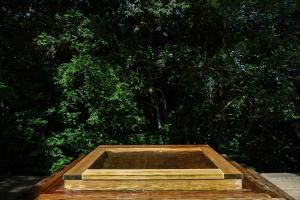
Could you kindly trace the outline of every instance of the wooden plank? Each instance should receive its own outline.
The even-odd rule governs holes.
[[[165,147],[164,145],[159,145],[155,146],[143,146],[139,147],[133,146],[128,147],[126,146],[114,146],[98,147],[64,175],[64,185],[66,189],[71,190],[235,190],[242,189],[241,173],[216,152],[207,145],[183,146],[179,148],[175,145]],[[203,168],[199,165],[183,165],[186,167],[175,169],[164,168],[168,158],[170,162],[175,161],[172,165],[173,167],[181,163],[193,163],[194,160],[200,163],[207,161],[214,167],[207,169]],[[155,165],[150,169],[146,169],[158,160],[160,160],[159,168]],[[196,160],[192,156],[200,156],[201,160]],[[226,172],[228,181],[223,181],[225,176],[224,170]],[[198,152],[202,154],[192,155],[191,152]],[[124,168],[119,168],[125,163]],[[133,164],[136,168],[131,169]],[[102,155],[101,160],[97,159]],[[205,150],[201,153],[201,148]],[[109,168],[102,168],[104,166]],[[219,167],[220,169],[214,168]]]
[[[63,185],[62,172],[58,177],[54,175],[45,179],[41,182],[47,183],[43,185],[39,184],[38,183],[39,187],[34,187],[35,191],[32,193],[38,194],[43,193],[36,200],[74,200],[85,199],[94,200],[99,199],[103,200],[112,199],[118,199],[122,200],[127,199],[163,199],[167,200],[172,199],[194,199],[238,199],[239,197],[242,199],[268,199],[269,197],[268,193],[274,189],[274,185],[268,185],[269,190],[261,189],[265,186],[260,185],[256,186],[256,182],[252,174],[242,169],[247,169],[244,165],[244,167],[232,161],[232,164],[241,171],[247,173],[243,180],[243,190],[239,190],[215,191],[147,191],[135,192],[129,191],[125,192],[119,191],[92,191],[68,192],[63,189]],[[274,195],[274,193],[270,193],[272,197],[277,199],[284,198],[282,195]],[[50,190],[46,185],[50,182],[57,182],[59,184],[50,184]],[[71,166],[75,165],[81,157],[69,165]],[[58,181],[53,180],[58,178]],[[41,189],[41,187],[45,189]]]
[[[174,149],[170,150],[163,148],[148,148],[132,149],[118,148],[117,147],[118,151],[111,150],[117,148],[106,148],[104,154],[89,168],[92,169],[142,169],[213,169],[211,168],[218,169],[207,157],[199,148],[194,151],[185,150],[179,149],[181,150]]]
[[[178,151],[182,152],[189,151],[201,151],[202,148],[203,151],[216,166],[221,169],[224,174],[224,178],[228,179],[231,178],[242,178],[242,174],[211,148],[207,145],[191,145],[187,146],[183,145],[182,146],[172,145],[140,145],[127,145],[129,146],[123,145],[120,146],[116,145],[109,145],[107,146],[100,146],[97,148],[87,156],[79,163],[67,172],[64,176],[64,180],[82,180],[82,174],[87,168],[93,164],[100,155],[106,151],[115,152],[132,152],[153,151],[166,152],[171,151],[178,152]],[[220,177],[220,174],[217,175]],[[210,177],[212,176],[208,175]]]
[[[190,152],[201,151],[201,150],[200,146],[196,147],[183,147],[179,148],[173,147],[166,147],[163,145],[158,145],[155,147],[148,147],[144,148],[140,147],[133,147],[129,148],[119,147],[118,148],[114,147],[111,148],[107,147],[103,148],[104,149],[107,151],[114,152],[141,152],[145,151],[162,152]],[[99,148],[102,148],[102,147],[99,146]]]
[[[219,169],[187,169],[189,170],[183,169],[153,169],[131,170],[103,170],[87,169],[82,175],[82,180],[117,179],[224,179],[224,173]]]
[[[102,149],[98,147],[86,156],[78,163],[65,173],[63,177],[64,180],[81,180],[81,176],[84,171],[95,162],[98,157],[104,152],[103,149]]]
[[[44,179],[39,182],[26,194],[24,196],[25,199],[33,199],[42,193],[53,192],[57,186],[58,187],[59,185],[63,185],[63,181],[62,177],[64,173],[65,173],[83,159],[83,156],[80,156],[70,164],[65,166],[62,170],[59,171]]]
[[[269,194],[271,197],[276,198],[283,198],[289,200],[296,200],[288,194],[272,183],[260,175],[255,171],[251,169],[241,165],[233,161],[231,163],[243,173],[244,175],[243,185],[247,187],[248,188],[250,188],[254,191],[265,193]]]
[[[100,146],[86,156],[82,161],[72,168],[66,173],[65,172],[64,179],[67,180],[81,180],[82,176],[81,178],[82,173],[92,165],[100,155],[106,151],[119,152],[124,152],[122,151],[131,152],[138,152],[145,151],[145,149],[146,148],[149,151],[160,151],[158,152],[170,151],[179,152],[177,151],[183,152],[187,150],[190,151],[201,151],[201,149],[197,146],[189,146],[191,147],[181,146],[177,147],[176,145],[170,145],[166,146],[158,145],[147,145],[146,144],[144,149],[140,147],[144,147],[144,145],[139,145],[135,146],[131,145],[109,145],[107,146]]]
[[[99,180],[95,181],[75,180],[64,180],[65,189],[70,190],[242,190],[242,179],[224,179],[222,180]]]
[[[230,193],[226,192],[214,193],[208,193],[204,191],[164,191],[156,192],[152,191],[150,192],[146,191],[140,192],[108,192],[104,192],[90,193],[91,192],[79,193],[74,192],[66,194],[44,194],[40,196],[35,200],[82,200],[86,199],[91,200],[130,200],[128,199],[135,200],[155,199],[160,200],[196,200],[203,199],[210,200],[214,200],[218,199],[223,200],[227,199],[242,200],[258,199],[263,200],[267,200],[272,199],[270,196],[264,193],[253,193],[249,192],[239,193]]]
[[[224,173],[224,179],[241,179],[243,178],[243,174],[236,168],[231,164],[224,158],[208,145],[201,145],[201,148],[204,154]]]
[[[224,179],[224,173],[219,169],[152,169],[130,170],[123,169],[119,170],[111,170],[103,169],[99,170],[95,169],[89,169],[84,171],[82,175],[82,180],[97,180],[102,179],[100,180],[109,179],[114,180],[127,179],[154,179],[158,180],[159,179]]]
[[[297,200],[300,200],[300,174],[290,173],[261,173],[263,174],[259,174],[277,186],[284,191]]]
[[[104,148],[159,148],[163,146],[165,148],[174,148],[178,149],[183,148],[183,149],[188,148],[198,148],[204,146],[208,146],[206,145],[100,145],[97,147]]]

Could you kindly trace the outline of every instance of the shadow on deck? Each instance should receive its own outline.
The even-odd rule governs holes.
[[[0,179],[0,199],[7,200],[16,200],[21,199],[21,196],[28,191],[38,182],[44,178],[45,177],[35,176],[13,176],[9,177]]]

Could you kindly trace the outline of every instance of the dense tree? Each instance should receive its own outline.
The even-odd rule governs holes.
[[[80,153],[86,153],[99,144],[155,144],[178,143],[187,144],[208,143],[220,151],[262,170],[299,170],[300,140],[299,106],[300,88],[300,5],[298,1],[289,0],[277,1],[262,1],[176,0],[150,0],[54,1],[5,1],[0,6],[1,21],[0,32],[0,73],[1,147],[5,153],[4,160],[0,167],[7,168],[22,160],[22,168],[36,166],[36,172],[54,171],[74,158]],[[39,162],[47,158],[48,162]]]

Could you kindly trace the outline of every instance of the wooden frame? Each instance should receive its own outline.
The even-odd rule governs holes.
[[[64,183],[65,189],[72,190],[238,190],[242,188],[242,173],[216,152],[209,145],[124,145],[99,146],[66,173],[64,175]],[[159,168],[133,169],[102,169],[91,169],[94,163],[107,152],[115,154],[122,153],[140,153],[145,156],[145,152],[161,153],[160,156],[165,154],[200,153],[204,155],[209,161],[213,163],[214,167],[204,168],[197,168],[197,166],[193,166],[193,169],[189,168],[172,169],[172,168],[163,169]]]
[[[80,200],[84,199],[95,200],[103,200],[120,199],[124,200],[133,199],[137,200],[146,199],[167,199],[178,200],[205,199],[209,200],[224,199],[231,199],[238,200],[250,199],[279,200],[277,199],[296,200],[253,170],[244,165],[241,165],[233,161],[227,161],[229,162],[243,173],[243,189],[241,190],[211,191],[213,190],[207,191],[75,191],[69,192],[64,189],[64,184],[63,175],[81,161],[85,157],[80,157],[70,164],[66,166],[61,170],[44,179],[35,185],[30,192],[24,195],[22,199],[51,200]]]

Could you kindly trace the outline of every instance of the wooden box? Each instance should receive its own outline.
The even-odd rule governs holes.
[[[242,189],[242,173],[216,152],[209,145],[113,145],[108,146],[99,146],[68,171],[64,175],[64,187],[68,190],[238,190]]]

